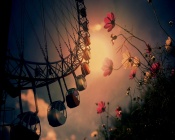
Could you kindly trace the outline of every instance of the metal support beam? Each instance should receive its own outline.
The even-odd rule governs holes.
[[[5,67],[6,55],[8,44],[8,37],[10,21],[11,13],[12,4],[12,0],[3,0],[2,2],[1,0],[0,9],[0,16],[1,20],[0,25],[1,36],[0,45],[0,67],[1,65],[0,70],[0,104],[1,106],[1,101],[3,96],[4,84],[3,84],[5,77]]]

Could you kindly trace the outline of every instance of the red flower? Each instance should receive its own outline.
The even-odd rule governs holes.
[[[156,73],[159,71],[160,67],[160,63],[158,61],[157,63],[153,63],[150,70],[151,70],[151,72],[155,74]]]
[[[104,71],[103,75],[105,76],[109,76],[112,72],[113,68],[113,61],[111,59],[107,58],[105,58],[102,68],[103,72]]]
[[[120,106],[118,106],[115,111],[116,111],[116,116],[117,118],[121,118],[122,114],[122,110]]]
[[[108,16],[104,18],[105,25],[104,26],[105,29],[109,29],[108,30],[109,33],[115,26],[115,18],[113,13],[111,12],[106,15]]]
[[[105,102],[102,101],[98,103],[97,112],[99,114],[105,111],[106,108],[105,103]]]
[[[129,76],[129,79],[133,79],[136,75],[136,69],[132,69]]]

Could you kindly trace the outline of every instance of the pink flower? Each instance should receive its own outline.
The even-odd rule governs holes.
[[[160,67],[160,63],[158,61],[157,63],[153,63],[150,70],[151,70],[152,73],[157,73],[159,71]]]
[[[104,18],[105,25],[104,26],[105,29],[109,29],[108,30],[109,33],[115,26],[115,18],[113,13],[111,12],[106,15],[108,16]]]
[[[136,69],[132,69],[129,76],[129,79],[133,79],[136,75]]]
[[[146,53],[149,53],[150,54],[152,50],[151,46],[149,44],[145,45],[147,46]]]
[[[103,72],[104,71],[103,75],[105,76],[109,76],[112,72],[113,68],[113,61],[111,59],[107,58],[105,58],[102,68]]]
[[[98,105],[97,110],[98,115],[99,114],[105,111],[106,107],[105,104],[106,103],[102,101],[97,104]]]
[[[120,106],[118,106],[115,111],[116,111],[116,116],[117,118],[121,118],[122,114],[122,110]]]

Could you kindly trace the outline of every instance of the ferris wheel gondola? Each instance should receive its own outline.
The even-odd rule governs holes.
[[[67,105],[69,108],[73,108],[78,106],[80,103],[80,98],[78,90],[76,88],[72,88],[67,91],[66,99]]]

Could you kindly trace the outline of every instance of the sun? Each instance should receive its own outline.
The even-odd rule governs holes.
[[[97,75],[102,75],[102,69],[101,69],[103,62],[106,57],[112,58],[114,56],[113,53],[114,53],[112,48],[111,50],[111,47],[113,47],[110,41],[110,38],[106,37],[109,35],[105,35],[106,32],[101,31],[99,32],[95,32],[91,34],[91,54],[90,65],[91,73]]]

